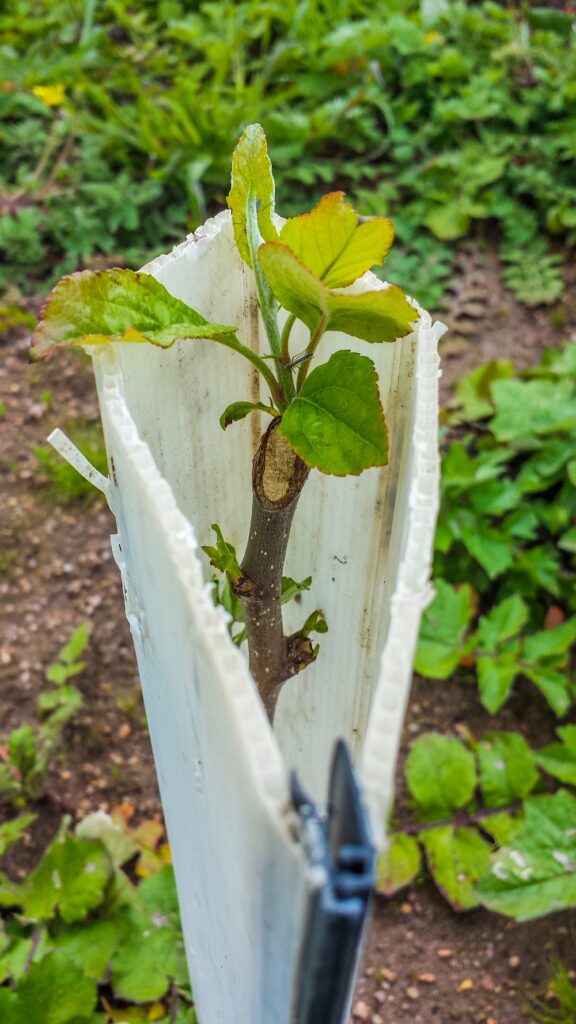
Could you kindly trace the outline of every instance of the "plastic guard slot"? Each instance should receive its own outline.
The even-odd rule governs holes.
[[[300,948],[291,1024],[343,1024],[347,1017],[355,974],[375,879],[375,852],[370,840],[368,824],[347,746],[339,739],[334,748],[326,814],[322,815],[300,786],[296,773],[292,775],[292,799],[299,816],[301,840],[311,867],[322,866],[327,876],[326,882],[310,894]]]

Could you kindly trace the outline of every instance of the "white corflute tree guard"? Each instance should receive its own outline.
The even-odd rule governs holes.
[[[325,879],[323,866],[310,867],[299,840],[288,782],[292,768],[315,800],[324,801],[333,744],[341,736],[350,746],[377,848],[382,846],[420,616],[432,595],[429,574],[438,492],[437,410],[438,340],[445,328],[416,306],[420,318],[412,335],[396,343],[372,345],[390,437],[389,466],[342,479],[311,472],[296,513],[284,571],[297,579],[313,575],[311,593],[285,607],[288,632],[298,628],[312,608],[321,607],[330,626],[316,662],[284,686],[271,729],[243,654],[230,642],[225,611],[213,606],[208,563],[199,546],[211,542],[211,524],[216,521],[241,552],[247,539],[251,504],[251,462],[263,428],[259,415],[222,433],[218,416],[229,403],[242,399],[268,400],[255,372],[245,361],[213,342],[179,341],[168,352],[146,344],[104,346],[93,353],[110,469],[107,496],[119,527],[112,543],[123,581],[127,614],[134,640],[178,886],[191,978],[201,1024],[289,1024],[293,1019],[298,950],[307,898]],[[223,212],[181,245],[143,268],[211,321],[240,325],[239,338],[257,351],[267,351],[251,271],[241,262],[234,245],[230,214]],[[364,342],[330,333],[323,342],[323,360],[339,347],[368,351]],[[369,273],[351,289],[386,287]]]

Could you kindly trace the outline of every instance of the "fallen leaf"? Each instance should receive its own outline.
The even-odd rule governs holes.
[[[466,991],[474,988],[474,980],[467,978],[462,981],[458,987],[458,991]]]

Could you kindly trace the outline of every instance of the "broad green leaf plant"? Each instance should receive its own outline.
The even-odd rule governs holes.
[[[52,687],[38,695],[37,708],[41,723],[35,728],[26,723],[13,730],[6,740],[6,755],[0,766],[0,796],[16,807],[23,807],[39,797],[53,759],[61,742],[65,728],[80,709],[83,702],[82,693],[70,680],[84,670],[85,665],[81,658],[89,640],[89,625],[83,622],[73,633],[59,652],[55,661],[47,667],[45,675]],[[0,838],[0,856],[2,852],[2,842]]]
[[[394,285],[354,295],[345,290],[374,265],[383,263],[394,237],[391,222],[380,216],[362,218],[339,191],[324,196],[312,211],[281,223],[274,213],[274,180],[263,129],[256,123],[245,128],[232,158],[232,184],[228,198],[238,252],[253,272],[270,351],[263,357],[241,343],[235,326],[210,323],[148,275],[127,270],[76,273],[60,281],[47,300],[33,339],[33,353],[40,357],[65,346],[148,342],[168,349],[177,340],[202,340],[224,345],[251,362],[261,375],[269,393],[269,403],[252,403],[239,396],[220,416],[223,428],[257,410],[272,417],[253,460],[253,509],[246,552],[240,561],[217,527],[217,547],[206,547],[211,563],[225,574],[226,605],[236,620],[243,622],[248,642],[250,668],[270,718],[283,683],[314,660],[319,650],[308,634],[327,629],[322,614],[314,612],[300,632],[284,635],[281,607],[283,599],[306,586],[281,577],[291,525],[301,491],[312,469],[337,476],[356,475],[369,468],[387,465],[387,433],[374,363],[368,356],[347,350],[336,351],[325,363],[313,364],[325,333],[336,330],[375,345],[408,336],[418,315],[402,291]],[[292,352],[290,336],[297,320],[306,326],[309,340],[303,352]]]
[[[406,785],[410,796],[411,820],[394,824],[388,850],[379,861],[378,890],[390,896],[413,882],[422,871],[425,863],[439,889],[455,911],[464,911],[482,905],[501,914],[523,921],[576,906],[576,831],[572,826],[576,818],[576,796],[573,787],[576,782],[576,725],[558,728],[559,741],[534,751],[519,733],[499,731],[485,733],[479,741],[468,730],[464,741],[435,733],[423,733],[412,745],[405,764]],[[562,783],[552,794],[550,786]]]
[[[87,816],[71,832],[69,819],[64,819],[58,832],[38,864],[20,883],[0,874],[0,1019],[3,1024],[102,1024],[155,1021],[159,1024],[197,1024],[189,983],[172,866],[137,841],[138,830],[128,829],[120,819],[97,812]],[[10,847],[21,839],[32,815],[0,826],[0,849]],[[146,854],[149,867],[143,880],[135,879],[134,858]]]
[[[450,418],[458,432],[442,459],[442,500],[435,546],[436,598],[424,614],[415,665],[421,675],[437,679],[476,674],[482,706],[495,715],[515,690],[519,678],[529,679],[558,717],[568,714],[575,700],[574,655],[576,648],[576,457],[576,345],[570,342],[563,349],[546,351],[539,365],[516,376],[510,362],[492,362],[476,369],[459,382]]]

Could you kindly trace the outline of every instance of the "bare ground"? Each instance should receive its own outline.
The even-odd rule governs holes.
[[[37,806],[38,818],[26,838],[8,856],[3,868],[22,875],[31,867],[55,831],[63,813],[78,817],[96,808],[108,810],[121,803],[134,807],[138,817],[150,818],[161,813],[130,636],[124,613],[120,581],[110,553],[109,535],[115,529],[111,514],[99,499],[66,505],[49,490],[34,451],[54,426],[97,421],[97,406],[89,364],[78,355],[64,354],[49,363],[29,365],[27,335],[21,331],[0,338],[0,401],[6,404],[1,422],[0,478],[2,498],[0,513],[0,736],[4,742],[13,727],[36,718],[36,700],[45,683],[44,670],[75,627],[85,620],[91,624],[91,639],[78,685],[85,696],[84,707],[68,729]],[[455,915],[428,881],[393,899],[377,898],[350,1020],[386,1024],[445,1024],[471,1022],[518,1024],[526,1017],[524,998],[546,990],[548,960],[556,951],[576,963],[567,915],[557,915],[523,926],[482,910]],[[471,368],[493,358],[509,358],[520,368],[536,363],[542,349],[559,343],[575,331],[574,304],[530,312],[500,286],[496,257],[492,253],[462,252],[446,309],[438,315],[452,327],[443,344],[442,399],[447,402],[458,379]],[[412,737],[425,729],[450,730],[463,723],[479,734],[491,724],[471,687],[416,679],[405,729],[403,752]],[[531,690],[521,690],[499,718],[499,728],[520,728],[541,744],[552,734],[554,720]],[[0,819],[13,813],[8,806],[0,807]]]

